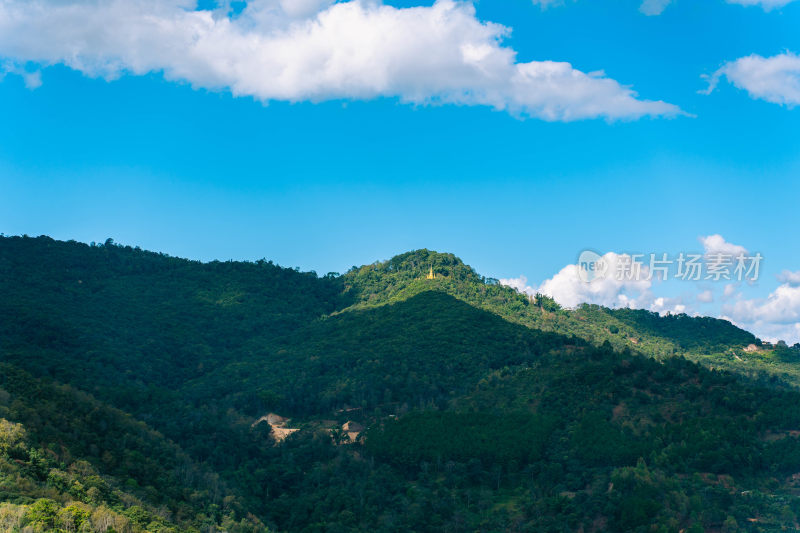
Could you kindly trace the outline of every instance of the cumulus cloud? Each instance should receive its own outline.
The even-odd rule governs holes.
[[[560,304],[566,307],[575,307],[581,303],[592,303],[612,307],[640,307],[642,298],[650,288],[652,283],[648,278],[645,266],[642,274],[631,279],[616,274],[632,259],[629,255],[610,252],[602,256],[603,260],[607,266],[606,274],[598,277],[589,282],[583,281],[580,276],[578,265],[572,264],[566,266],[552,278],[545,281],[539,288],[539,292],[553,298]]]
[[[781,339],[791,345],[800,342],[800,323],[788,324],[757,323],[755,324],[737,324],[737,326],[752,332],[758,337],[769,342],[775,343]]]
[[[640,99],[633,90],[599,72],[584,73],[565,62],[545,61],[517,62],[515,51],[502,43],[511,31],[505,26],[477,19],[473,4],[451,0],[439,0],[431,6],[398,8],[373,0],[357,0],[335,3],[323,0],[250,0],[242,11],[234,15],[225,7],[213,10],[198,10],[190,0],[1,0],[0,5],[0,56],[19,63],[32,62],[44,65],[63,64],[89,75],[112,79],[123,74],[163,73],[164,78],[189,82],[196,87],[230,91],[236,96],[251,96],[259,100],[314,101],[391,97],[407,103],[477,105],[553,121],[566,121],[602,117],[610,120],[682,114],[678,107],[664,102]]]
[[[540,293],[551,297],[562,306],[568,308],[575,308],[584,303],[596,304],[612,308],[639,308],[661,313],[683,313],[688,311],[681,297],[656,296],[651,292],[652,284],[647,266],[642,266],[640,273],[632,279],[618,273],[626,270],[632,259],[631,255],[610,252],[601,256],[607,267],[604,273],[588,282],[581,275],[579,266],[574,264],[567,265],[551,278],[546,280],[540,286],[532,286],[525,276],[500,280],[500,283],[530,295]]]
[[[762,321],[776,323],[792,323],[800,321],[800,287],[787,284],[782,284],[765,299],[754,299],[740,300],[730,305],[725,309],[725,313],[742,322],[751,322]]]
[[[706,236],[702,236],[698,238],[699,241],[703,246],[706,257],[712,257],[721,255],[737,256],[741,254],[747,255],[749,253],[745,247],[727,242],[721,235],[717,234]]]
[[[752,265],[752,260],[749,260],[750,254],[745,247],[728,242],[719,233],[707,236],[702,236],[698,238],[704,249],[704,257],[707,275],[715,279],[725,279],[730,276],[750,276],[757,280],[759,265]],[[736,275],[738,268],[744,268]]]
[[[703,93],[708,94],[714,91],[720,81],[723,77],[736,87],[747,91],[751,98],[764,100],[773,103],[790,107],[800,104],[800,57],[790,51],[770,57],[765,57],[754,54],[727,63],[707,78],[709,83],[708,88]]]
[[[592,303],[610,307],[648,307],[652,300],[648,292],[652,283],[648,276],[647,267],[643,267],[640,275],[630,279],[616,274],[631,260],[631,256],[609,252],[601,257],[607,266],[606,273],[588,282],[582,279],[578,265],[574,264],[567,265],[555,275],[537,287],[532,287],[525,276],[508,279],[501,279],[500,283],[531,295],[540,293],[551,297],[564,307],[574,308],[583,303]]]
[[[499,280],[502,284],[531,295],[541,293],[553,298],[564,307],[575,308],[584,302],[611,307],[625,307],[646,309],[660,313],[696,313],[690,303],[711,303],[715,300],[713,290],[705,288],[696,292],[684,292],[680,297],[665,297],[653,293],[654,283],[663,283],[655,268],[651,276],[646,255],[638,256],[609,252],[602,256],[592,254],[596,263],[605,265],[590,276],[577,264],[567,265],[551,278],[537,286],[530,283],[525,276]],[[707,264],[725,260],[723,255],[730,261],[741,254],[748,255],[746,247],[728,242],[718,233],[697,238],[703,247]],[[731,283],[724,288],[724,299],[730,300],[736,291],[736,285]],[[638,264],[639,272],[635,275],[630,275],[630,264]],[[800,273],[784,273],[787,278],[796,276],[800,281]]]
[[[747,299],[740,299],[732,303],[723,306],[722,310],[725,316],[760,336],[772,340],[782,339],[791,342],[800,342],[800,272],[784,271],[778,278],[781,284],[765,298]]]

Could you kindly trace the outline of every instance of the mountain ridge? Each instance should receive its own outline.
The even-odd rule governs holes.
[[[110,268],[117,276],[131,276],[131,280],[141,279],[148,284],[138,288],[169,304],[176,299],[174,291],[166,294],[180,277],[191,271],[198,288],[182,297],[197,300],[196,304],[210,310],[220,308],[231,313],[257,313],[265,318],[255,331],[241,331],[242,335],[260,335],[263,330],[292,328],[309,319],[403,299],[432,288],[443,291],[474,306],[493,312],[508,320],[541,330],[579,336],[597,346],[607,341],[616,349],[631,349],[659,358],[680,355],[713,367],[729,369],[748,376],[769,379],[774,377],[800,385],[800,375],[792,363],[800,358],[800,351],[769,346],[756,352],[744,350],[750,344],[761,345],[756,337],[721,319],[680,315],[663,316],[644,310],[612,309],[585,304],[573,310],[563,309],[547,297],[532,299],[479,274],[453,254],[420,249],[399,254],[390,259],[354,268],[342,275],[329,274],[321,277],[312,272],[303,273],[295,269],[279,267],[268,261],[246,262],[194,261],[117,245],[110,239],[103,245],[91,246],[79,243],[56,241],[46,237],[32,238],[2,237],[0,249],[0,273],[14,271],[7,276],[20,284],[26,281],[19,273],[47,270],[47,265],[17,263],[9,249],[31,247],[39,254],[51,254],[66,267],[56,272],[61,285],[50,283],[46,289],[78,295],[76,286],[94,293],[109,290],[108,283],[92,280],[85,263],[75,263],[70,254],[87,254],[98,268]],[[275,299],[266,306],[253,300],[272,293],[287,295],[286,305]],[[214,275],[236,276],[239,280],[217,287],[209,278]],[[263,311],[274,304],[280,307],[268,313],[279,313],[281,324],[268,320]],[[437,280],[424,279],[431,267],[438,275]],[[298,288],[294,293],[280,288],[276,284]],[[286,323],[286,317],[298,316],[293,325]],[[130,270],[133,263],[138,271]]]

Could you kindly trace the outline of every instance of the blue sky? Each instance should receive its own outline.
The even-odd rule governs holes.
[[[349,11],[323,0],[299,0],[290,8],[271,0],[219,9],[207,18],[209,47],[183,50],[179,34],[193,3],[134,0],[118,11],[76,0],[40,4],[43,11],[28,13],[25,2],[10,1],[0,17],[0,229],[4,234],[43,234],[89,242],[107,239],[181,256],[204,259],[268,259],[320,272],[339,271],[420,247],[454,252],[485,275],[509,279],[525,276],[532,290],[555,276],[585,249],[621,253],[704,251],[699,237],[714,235],[765,257],[760,280],[724,297],[722,284],[711,286],[713,302],[698,302],[695,295],[709,287],[689,283],[653,285],[639,304],[655,310],[653,299],[660,295],[688,311],[729,317],[765,336],[800,341],[800,285],[781,272],[800,270],[800,247],[795,233],[800,171],[800,1],[745,6],[718,0],[677,0],[653,17],[643,14],[637,1],[579,0],[543,5],[521,0],[451,4],[441,37],[428,37],[437,23],[431,2],[393,2],[394,11],[368,1]],[[66,21],[59,9],[66,3],[97,14],[107,27],[144,36],[119,43],[90,25]],[[316,59],[326,49],[366,58],[321,76]],[[162,17],[177,28],[164,35],[131,22],[130,10]],[[248,63],[261,42],[281,32],[281,46],[270,44],[262,63]],[[569,63],[546,85],[540,79],[546,61]],[[298,29],[318,22],[332,31],[311,38]],[[452,50],[481,63],[465,69]],[[489,21],[509,29],[501,41]],[[520,65],[529,65],[534,73],[522,78]],[[709,95],[706,76],[718,82]],[[359,40],[378,27],[380,36]],[[62,36],[61,22],[73,29]]]

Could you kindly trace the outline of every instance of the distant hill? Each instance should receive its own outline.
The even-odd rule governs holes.
[[[756,531],[797,529],[800,510],[800,393],[796,389],[800,368],[792,349],[746,348],[756,338],[726,321],[588,306],[567,311],[548,298],[531,299],[480,275],[454,255],[418,250],[338,275],[317,276],[262,261],[200,263],[108,243],[92,246],[46,238],[0,237],[0,531],[196,532],[323,531]],[[263,418],[268,413],[279,414],[289,437],[278,443]]]

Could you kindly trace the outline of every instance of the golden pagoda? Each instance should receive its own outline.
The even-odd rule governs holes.
[[[431,265],[429,273],[427,274],[426,279],[436,279],[436,275],[433,271]]]

